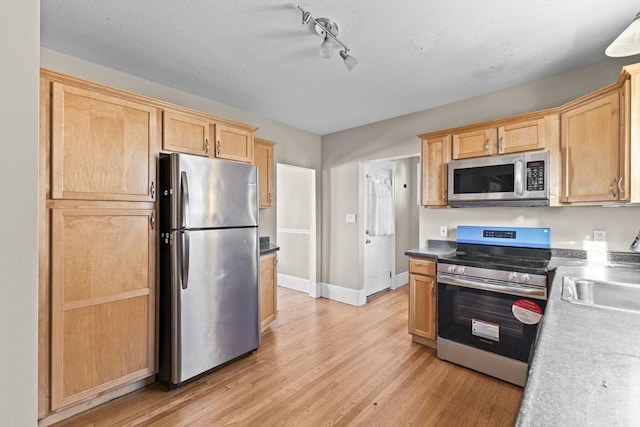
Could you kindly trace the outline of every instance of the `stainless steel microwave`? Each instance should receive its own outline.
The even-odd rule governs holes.
[[[474,206],[548,206],[549,202],[549,155],[547,151],[529,152],[449,161],[448,168],[448,204],[455,207]]]

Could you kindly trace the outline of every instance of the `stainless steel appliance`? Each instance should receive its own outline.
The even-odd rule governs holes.
[[[159,162],[160,186],[160,361],[159,379],[171,388],[254,350],[260,345],[258,276],[259,271],[257,172],[254,165],[181,154],[161,154]]]
[[[473,206],[547,206],[549,202],[548,174],[549,156],[547,151],[536,151],[523,153],[455,160],[448,163],[448,205],[458,207]]]
[[[547,293],[547,265],[551,256],[550,245],[550,230],[545,228],[457,226],[457,252],[439,260],[437,268],[438,294],[438,322],[437,355],[441,359],[450,361],[521,386],[525,385],[530,352],[546,307]]]

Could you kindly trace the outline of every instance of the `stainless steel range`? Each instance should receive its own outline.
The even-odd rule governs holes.
[[[438,327],[437,350],[438,357],[521,386],[525,385],[530,352],[546,307],[547,293],[547,265],[551,256],[549,228],[457,226],[457,253],[438,260]]]

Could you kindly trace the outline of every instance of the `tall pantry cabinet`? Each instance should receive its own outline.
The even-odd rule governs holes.
[[[41,177],[40,284],[39,355],[39,416],[60,409],[125,384],[152,376],[156,370],[156,288],[155,265],[156,243],[156,160],[159,148],[159,110],[128,95],[42,70],[41,76]]]

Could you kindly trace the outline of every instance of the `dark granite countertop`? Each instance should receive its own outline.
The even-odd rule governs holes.
[[[270,243],[267,245],[261,245],[260,248],[260,254],[261,256],[272,252],[278,251],[280,248],[276,244]]]
[[[405,255],[413,257],[419,257],[437,259],[451,255],[456,252],[456,242],[444,240],[429,240],[426,247],[422,247],[405,251]]]

